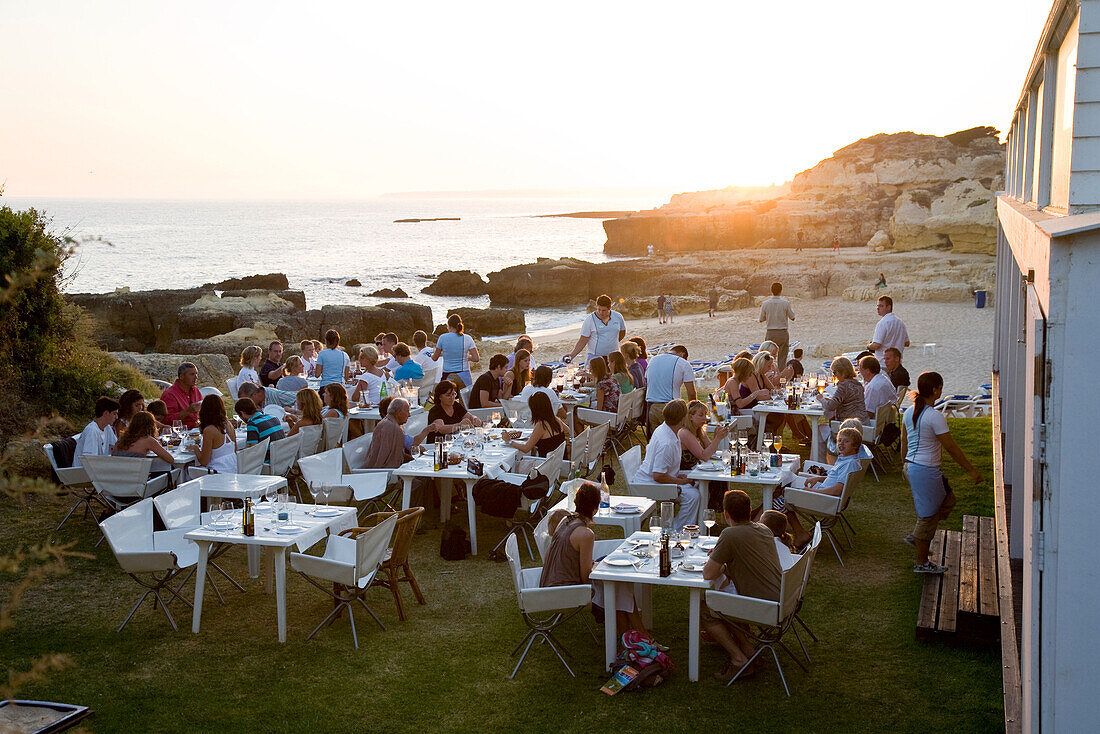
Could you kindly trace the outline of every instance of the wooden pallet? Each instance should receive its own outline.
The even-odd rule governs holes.
[[[948,570],[941,576],[925,576],[915,633],[918,640],[943,642],[984,648],[999,642],[999,616],[995,530],[993,518],[966,515],[963,519],[963,531],[939,530],[930,545],[929,559],[934,563],[946,566]]]

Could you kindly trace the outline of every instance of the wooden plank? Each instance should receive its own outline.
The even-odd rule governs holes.
[[[929,640],[934,638],[937,614],[939,607],[942,576],[938,575],[925,575],[917,623],[917,640]],[[930,544],[929,558],[933,563],[942,564],[945,530],[938,530]]]
[[[980,521],[979,544],[979,588],[980,610],[981,615],[998,616],[999,610],[997,587],[997,567],[995,525],[994,518],[982,517]]]
[[[1003,690],[1005,729],[1006,734],[1020,734],[1023,729],[1022,686],[1015,617],[1009,550],[1007,508],[1005,494],[1002,424],[1000,401],[999,373],[992,372],[992,418],[996,543],[998,602],[1003,676]]]
[[[940,607],[936,630],[946,633],[954,633],[956,629],[956,623],[958,607],[960,558],[961,554],[961,533],[954,531],[947,531],[945,538],[945,556],[944,565],[948,568],[943,576]]]
[[[978,517],[966,514],[963,518],[961,562],[958,598],[958,609],[961,614],[977,613],[979,608],[978,563],[979,565],[979,538]]]

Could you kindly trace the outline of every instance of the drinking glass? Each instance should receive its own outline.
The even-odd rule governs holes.
[[[315,507],[312,509],[316,509],[316,505],[318,504],[318,497],[321,492],[321,484],[314,482],[309,482],[309,491],[313,498]],[[311,514],[311,510],[307,509],[306,512],[307,515]]]
[[[172,426],[173,432],[178,436],[182,438],[183,434],[183,424],[182,420],[174,420]]]
[[[327,509],[328,503],[328,499],[331,491],[331,487],[327,485],[321,485],[320,490],[320,496]]]
[[[659,538],[661,534],[661,527],[660,520],[657,516],[653,516],[650,520],[649,530],[653,534],[655,538]]]
[[[753,452],[749,454],[748,461],[748,470],[749,476],[758,476],[759,472],[760,458],[760,453]]]
[[[713,528],[716,523],[715,510],[711,509],[704,509],[704,519],[703,523],[707,529],[707,535],[710,536]]]
[[[278,487],[273,485],[265,489],[264,495],[268,502],[270,504],[274,507],[275,500],[278,493]]]
[[[783,444],[783,438],[782,434],[776,434],[773,438],[773,445],[777,453],[781,452]]]
[[[501,411],[494,411],[492,414],[492,425],[498,428],[501,420]]]
[[[769,432],[764,434],[764,446],[770,451],[773,445],[774,435]]]
[[[747,431],[743,430],[738,431],[737,438],[739,445],[743,448],[747,448],[748,444],[748,438]]]

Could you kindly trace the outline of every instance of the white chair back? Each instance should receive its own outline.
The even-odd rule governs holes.
[[[359,535],[356,539],[356,576],[360,588],[364,587],[370,583],[384,558],[389,546],[398,515],[395,511],[368,531]]]
[[[348,417],[343,417],[323,418],[323,446],[326,451],[337,448],[346,441],[348,426]]]
[[[796,613],[808,582],[811,567],[822,538],[821,522],[817,522],[809,546],[790,568],[782,573],[779,619],[784,620],[791,614]]]
[[[279,405],[268,405],[263,407],[261,412],[273,417],[277,418],[280,422],[284,421],[287,413],[286,409]]]
[[[222,396],[222,392],[219,388],[211,386],[208,386],[200,388],[200,393],[204,398],[208,396],[213,395]]]
[[[606,445],[610,427],[610,423],[605,422],[591,427],[589,430],[589,450],[587,471],[591,472],[596,466],[602,458],[603,450]]]
[[[636,421],[640,420],[643,414],[645,405],[645,394],[643,390],[634,390],[627,394],[627,398],[629,401],[629,419]]]
[[[303,438],[303,434],[300,432],[292,436],[272,442],[269,448],[269,466],[272,476],[284,476],[300,453]]]
[[[154,505],[166,528],[170,530],[179,528],[197,526],[201,524],[201,495],[199,483],[193,481],[182,484],[177,488],[159,495],[153,499]]]
[[[460,395],[463,406],[468,406],[470,394],[472,390],[472,385],[464,387],[460,390]]]
[[[405,422],[404,429],[406,434],[414,437],[424,430],[428,424],[428,413],[425,411],[411,417]]]
[[[549,548],[552,539],[549,530],[549,513],[546,513],[537,525],[534,531],[534,539],[541,558],[545,561],[546,553]]]
[[[83,484],[87,484],[91,481],[84,467],[70,467],[62,468],[58,466],[52,444],[47,443],[42,447],[55,474],[60,483],[65,486],[73,486]]]
[[[82,462],[93,485],[100,494],[119,499],[138,499],[146,497],[149,490],[149,474],[152,464],[152,458],[119,457],[112,456],[83,455]]]
[[[877,408],[875,416],[872,435],[870,439],[872,443],[877,443],[881,435],[883,430],[888,423],[896,423],[897,417],[897,406],[893,403],[887,403]],[[867,432],[865,430],[864,437],[867,441]]]
[[[550,488],[555,487],[560,476],[562,465],[567,444],[564,440],[556,449],[554,449],[536,470],[540,474],[546,477],[549,481]]]
[[[332,485],[340,484],[341,478],[342,453],[340,449],[333,449],[298,459],[298,465],[307,484]]]
[[[302,435],[301,446],[299,453],[299,457],[311,456],[315,454],[320,450],[323,430],[323,425],[312,425],[299,428],[297,435]]]
[[[226,381],[228,392],[229,400],[234,402],[238,399],[239,377],[230,377]]]
[[[242,449],[236,452],[237,462],[237,474],[260,475],[262,471],[270,440],[265,438],[257,443],[244,449]]]
[[[524,611],[524,601],[523,597],[524,585],[522,574],[522,569],[519,557],[518,544],[515,533],[511,533],[505,543],[505,552],[510,568],[517,597],[517,602],[521,610]]]
[[[345,443],[342,450],[344,460],[348,469],[353,470],[364,468],[366,455],[371,443],[373,434],[369,433]]]
[[[497,407],[490,407],[486,408],[472,408],[467,411],[486,424],[491,424],[494,412],[501,415],[505,414],[503,408]]]
[[[636,444],[623,454],[618,456],[620,465],[623,471],[625,481],[630,481],[636,473],[642,462],[641,447]]]
[[[120,554],[152,550],[153,514],[153,504],[151,500],[143,500],[124,509],[103,520],[100,524],[100,528],[112,550],[116,555]]]

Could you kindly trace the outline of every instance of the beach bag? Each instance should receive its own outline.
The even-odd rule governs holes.
[[[471,550],[471,545],[467,537],[466,531],[456,525],[448,523],[444,528],[441,535],[440,555],[444,560],[453,561],[464,560]]]
[[[624,648],[612,665],[615,672],[612,678],[600,690],[610,695],[620,692],[642,691],[658,686],[666,680],[674,666],[667,654],[659,651],[650,638],[635,630],[629,630],[622,635],[622,643]]]

